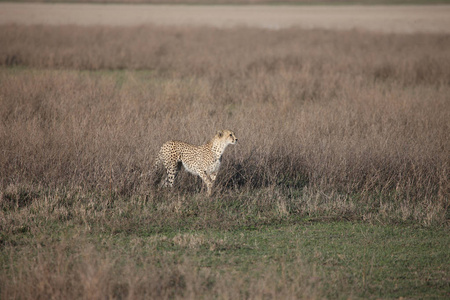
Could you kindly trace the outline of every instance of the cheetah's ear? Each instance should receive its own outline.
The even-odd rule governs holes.
[[[220,139],[223,135],[223,131],[222,130],[218,130],[220,131],[216,131],[218,132],[216,133]]]

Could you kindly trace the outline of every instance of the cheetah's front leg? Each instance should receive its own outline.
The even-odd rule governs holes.
[[[215,181],[217,176],[217,172],[212,172],[211,174],[210,172],[210,177],[212,182],[214,183],[214,181]]]
[[[206,171],[203,171],[202,173],[201,171],[199,175],[201,178],[205,183],[207,187],[207,195],[210,196],[212,191],[212,182],[209,175],[208,175]]]

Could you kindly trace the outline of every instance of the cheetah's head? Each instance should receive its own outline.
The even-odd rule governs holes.
[[[226,144],[234,144],[236,143],[238,139],[235,136],[234,132],[229,130],[221,130],[217,132],[216,137],[216,138],[220,139]]]

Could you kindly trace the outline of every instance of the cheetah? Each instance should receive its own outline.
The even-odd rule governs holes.
[[[164,182],[164,186],[172,187],[178,170],[178,166],[180,162],[188,172],[199,176],[206,185],[208,197],[210,196],[212,187],[218,172],[224,151],[229,144],[235,144],[238,140],[235,136],[234,132],[229,130],[219,130],[216,134],[210,141],[203,145],[198,146],[179,141],[169,141],[163,144],[157,156],[156,165],[162,163],[167,171],[167,176]]]

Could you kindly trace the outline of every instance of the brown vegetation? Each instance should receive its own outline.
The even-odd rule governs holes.
[[[73,186],[107,189],[111,186],[122,194],[132,194],[137,190],[146,191],[148,182],[138,177],[149,170],[157,149],[164,140],[175,138],[197,143],[205,142],[219,127],[233,128],[243,143],[225,154],[225,168],[217,185],[255,188],[259,186],[312,186],[335,189],[348,193],[367,191],[394,191],[409,200],[441,199],[448,190],[449,108],[450,61],[448,51],[450,40],[448,36],[430,35],[387,36],[354,32],[305,31],[292,29],[276,32],[253,29],[220,30],[216,29],[122,28],[33,27],[7,26],[1,29],[0,63],[4,66],[25,66],[35,68],[31,72],[16,68],[3,70],[1,98],[2,138],[1,183],[3,187],[18,183]],[[99,73],[74,72],[69,70],[104,70]],[[139,72],[106,70],[140,70]]]
[[[118,235],[159,233],[170,228],[215,228],[223,230],[282,221],[289,217],[346,218],[378,222],[415,222],[425,225],[448,226],[450,147],[450,39],[448,35],[391,35],[294,29],[275,31],[243,28],[235,29],[138,27],[134,28],[23,26],[1,26],[0,34],[0,246],[7,244],[11,257],[0,256],[6,275],[0,275],[1,297],[70,298],[126,298],[228,297],[233,298],[323,298],[309,265],[291,269],[266,269],[265,264],[255,265],[253,271],[266,275],[255,278],[245,273],[220,275],[189,261],[180,262],[156,249],[157,242],[145,245],[143,239],[129,240],[123,249],[113,241],[100,238],[101,244],[95,244],[94,237],[107,232],[111,239]],[[151,167],[158,149],[169,138],[201,144],[223,127],[234,130],[239,140],[238,144],[226,150],[212,201],[200,192],[201,182],[185,172],[180,174],[174,192],[157,189]],[[232,247],[223,242],[183,235],[173,237],[173,244],[183,247]],[[20,234],[30,235],[29,247],[21,247]],[[233,295],[233,290],[246,290],[248,294]],[[60,232],[61,224],[75,232]],[[91,244],[105,249],[92,249]]]
[[[187,258],[178,258],[157,249],[163,244],[169,242],[176,247],[201,251],[204,245],[196,243],[190,246],[178,243],[180,239],[192,240],[196,237],[185,233],[184,235],[178,235],[167,241],[166,237],[157,235],[149,242],[143,242],[138,239],[130,240],[131,247],[117,247],[111,239],[103,244],[102,252],[95,249],[91,241],[75,237],[70,240],[64,240],[54,244],[46,245],[45,250],[38,246],[31,247],[13,255],[17,255],[22,258],[15,265],[21,271],[12,275],[13,280],[6,280],[0,283],[0,296],[4,299],[46,299],[50,298],[81,299],[191,299],[208,298],[231,299],[247,298],[251,299],[272,298],[321,298],[319,288],[322,284],[316,272],[298,258],[294,258],[297,268],[293,269],[270,267],[261,263],[256,263],[251,274],[240,271],[238,276],[232,272],[221,272],[209,267],[198,267],[198,263]],[[217,244],[208,238],[206,243]],[[283,266],[287,262],[281,261],[279,265]],[[4,274],[0,274],[0,279],[5,279]],[[206,250],[214,253],[215,249]]]

